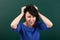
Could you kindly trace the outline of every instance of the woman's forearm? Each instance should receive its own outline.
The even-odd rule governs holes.
[[[19,22],[20,21],[24,14],[24,9],[27,7],[25,6],[24,5],[21,9],[21,14],[19,15],[12,21],[10,26],[14,29],[16,29]]]
[[[11,27],[14,29],[18,28],[17,27],[17,25],[21,19],[23,15],[23,13],[22,13],[16,17],[11,23]]]
[[[43,22],[47,25],[48,28],[51,28],[53,25],[53,23],[46,17],[40,13],[38,13],[40,18],[41,18]]]

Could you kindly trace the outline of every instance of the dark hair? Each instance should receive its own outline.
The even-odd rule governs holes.
[[[32,5],[26,5],[26,8],[24,10],[24,17],[25,19],[25,15],[27,11],[31,14],[31,15],[36,17],[36,23],[39,19],[39,17],[37,9]]]

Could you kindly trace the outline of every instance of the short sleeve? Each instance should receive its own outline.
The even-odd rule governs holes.
[[[15,29],[11,28],[12,31],[15,32],[20,32],[22,24],[23,23],[18,23],[17,28]]]
[[[43,22],[37,22],[38,29],[43,30],[50,30],[52,28],[47,28],[46,24]]]

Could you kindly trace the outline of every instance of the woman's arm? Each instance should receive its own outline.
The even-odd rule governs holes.
[[[12,27],[10,28],[16,29],[19,22],[24,14],[23,12],[26,7],[24,7],[26,6],[22,7],[21,12],[22,10],[21,14],[20,14],[12,21],[10,25]]]
[[[51,28],[53,25],[53,23],[46,17],[40,13],[38,11],[39,16],[47,26],[49,28]],[[37,6],[34,5],[34,7],[38,10]]]
[[[51,28],[53,25],[53,23],[46,17],[40,13],[38,13],[40,18],[41,18],[43,22],[47,25],[48,28]]]

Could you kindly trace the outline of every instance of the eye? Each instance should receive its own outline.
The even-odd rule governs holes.
[[[28,16],[28,18],[31,18],[31,16]]]
[[[33,18],[36,18],[34,15]]]

